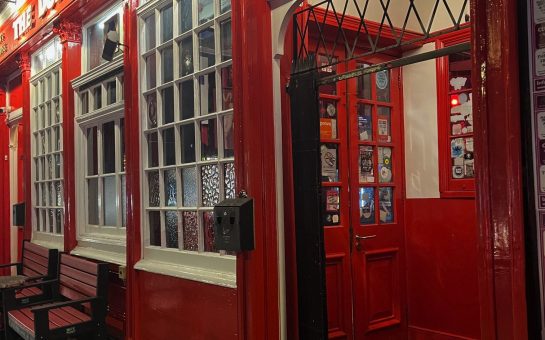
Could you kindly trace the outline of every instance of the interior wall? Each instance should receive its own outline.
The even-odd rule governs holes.
[[[436,76],[436,60],[430,60],[403,68],[406,191],[405,212],[407,267],[407,290],[410,339],[480,339],[478,275],[478,248],[475,199],[451,199],[441,198],[439,189],[438,130],[437,122],[438,106]],[[431,43],[411,53],[421,53],[435,49],[435,43]]]

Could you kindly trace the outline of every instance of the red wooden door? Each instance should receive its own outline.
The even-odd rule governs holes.
[[[326,256],[326,274],[329,339],[400,339],[406,336],[406,319],[404,315],[405,295],[403,248],[403,212],[402,208],[403,186],[402,117],[400,109],[401,95],[398,69],[322,86],[320,90],[320,126],[322,165],[322,201],[324,205],[323,221]],[[353,61],[319,69],[323,76],[363,67],[364,63]],[[329,64],[325,57],[318,56],[318,66]],[[368,59],[366,64],[382,62],[379,57]],[[343,58],[342,51],[337,51],[338,58]]]

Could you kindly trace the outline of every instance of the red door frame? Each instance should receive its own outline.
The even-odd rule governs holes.
[[[476,198],[478,211],[480,260],[479,267],[479,282],[481,313],[481,339],[527,339],[527,329],[525,281],[525,264],[522,183],[518,47],[517,0],[499,0],[493,1],[481,0],[471,2],[473,60],[474,108],[475,131],[481,131],[475,135],[476,161],[478,165],[476,169]]]

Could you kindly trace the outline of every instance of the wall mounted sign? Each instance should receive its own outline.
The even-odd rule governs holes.
[[[534,143],[533,150],[536,207],[537,239],[540,254],[539,259],[541,290],[541,298],[542,310],[545,310],[544,296],[545,290],[545,269],[544,265],[545,261],[545,195],[545,0],[532,0],[533,6],[529,6],[528,21],[529,47],[530,81],[530,86],[533,90],[531,94],[532,108],[532,131]],[[545,319],[542,319],[542,324],[545,325]]]

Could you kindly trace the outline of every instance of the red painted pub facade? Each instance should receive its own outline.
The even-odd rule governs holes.
[[[447,32],[450,11],[444,9],[429,37],[418,33],[418,23],[407,19],[408,31],[402,38],[380,29],[387,19],[400,29],[408,5],[384,17],[385,1],[369,1],[369,11],[347,6],[341,22],[330,13],[337,11],[317,1],[261,0],[28,0],[6,5],[0,31],[0,193],[0,263],[17,260],[23,239],[110,265],[108,329],[114,339],[537,339],[542,336],[542,312],[537,231],[532,230],[533,179],[529,115],[525,48],[527,8],[513,0],[446,1],[461,12],[456,29]],[[299,238],[298,159],[293,157],[298,142],[293,107],[286,85],[297,76],[292,66],[301,45],[317,51],[319,76],[330,76],[464,44],[473,46],[469,49],[321,86],[317,94],[321,153],[321,191],[325,204],[321,211],[322,258],[323,266],[324,290],[305,289],[301,254],[311,254]],[[254,200],[254,250],[234,253],[215,248],[213,206],[243,190]],[[358,36],[362,17],[369,37],[403,44],[355,59],[338,45],[337,25]],[[325,332],[315,337],[304,322],[308,299],[325,302]],[[297,31],[293,15],[310,9],[319,31]],[[19,228],[12,224],[12,204],[25,202],[25,227]],[[122,43],[109,62],[102,58],[105,39],[114,36]],[[337,62],[319,60],[330,52]],[[426,11],[432,17],[434,1],[430,0]],[[324,1],[341,6],[345,1]]]

